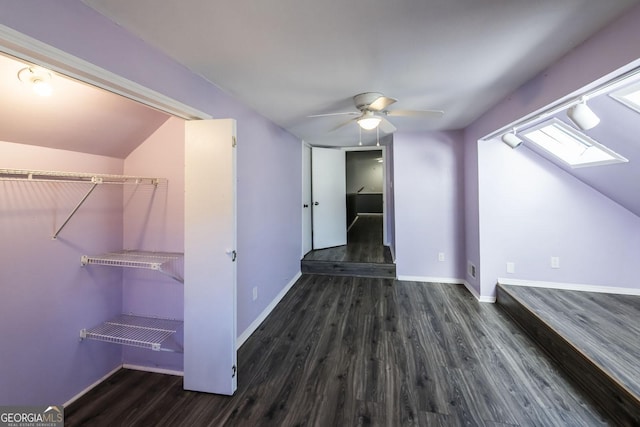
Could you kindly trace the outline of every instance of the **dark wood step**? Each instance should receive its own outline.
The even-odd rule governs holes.
[[[302,273],[311,274],[318,274],[340,276],[369,277],[372,278],[396,278],[396,266],[392,263],[378,263],[356,262],[328,261],[308,260],[301,260],[301,269]]]
[[[640,297],[529,287],[497,285],[497,303],[558,365],[591,399],[619,425],[640,426],[640,347],[637,320],[640,315]]]

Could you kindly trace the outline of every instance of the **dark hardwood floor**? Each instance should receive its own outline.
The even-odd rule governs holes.
[[[634,296],[520,286],[498,285],[498,304],[539,343],[578,384],[621,425],[640,425],[640,326],[638,322],[640,315],[640,296]]]
[[[301,269],[302,273],[317,274],[341,275],[365,277],[396,278],[396,271],[391,252],[389,247],[383,245],[383,217],[379,215],[359,215],[347,235],[347,245],[324,249],[314,250],[305,255],[301,263]]]
[[[382,279],[304,275],[238,352],[238,391],[231,397],[183,391],[181,377],[124,370],[120,371],[65,410],[67,426],[105,425],[116,426],[395,426],[587,426],[608,425],[606,421],[560,373],[546,355],[494,304],[481,304],[461,285],[430,284]]]
[[[347,233],[347,245],[324,249],[314,250],[305,255],[304,260],[315,261],[333,261],[367,263],[393,263],[390,248],[383,245],[382,231],[383,229],[382,223],[383,219],[382,215],[360,215],[355,223]]]

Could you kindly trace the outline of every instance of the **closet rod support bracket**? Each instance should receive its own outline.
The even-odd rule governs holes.
[[[58,235],[83,204],[89,196],[100,183],[102,183],[102,179],[93,177],[92,180],[93,185],[92,186],[76,206],[57,230],[51,239],[56,240]]]

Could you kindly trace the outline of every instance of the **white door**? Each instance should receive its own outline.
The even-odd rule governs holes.
[[[311,207],[312,203],[311,198],[311,147],[307,145],[303,141],[302,160],[302,231],[302,257],[312,250],[312,220]]]
[[[190,390],[229,395],[233,394],[237,387],[236,328],[236,175],[235,159],[236,121],[230,119],[218,120],[203,120],[186,122],[185,135],[185,244],[184,269],[184,388]]]
[[[343,245],[347,244],[346,217],[346,186],[345,153],[342,149],[335,149],[312,147],[312,165],[313,235],[313,249],[319,249]]]

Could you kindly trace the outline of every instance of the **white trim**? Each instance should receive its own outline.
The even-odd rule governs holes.
[[[184,372],[182,371],[166,369],[162,368],[143,366],[144,365],[123,364],[121,368],[126,369],[140,371],[164,374],[178,376],[184,376]]]
[[[396,263],[396,259],[394,247],[392,246],[390,242],[385,246],[387,246],[391,249],[390,250],[392,257],[393,262]]]
[[[357,214],[356,216],[349,226],[347,228],[347,234],[350,230],[355,224],[359,218],[359,217]]]
[[[63,407],[67,407],[83,396],[111,376],[121,369],[122,369],[122,365],[117,365],[115,368],[87,387],[69,399],[68,401],[63,404]]]
[[[434,277],[418,276],[412,276],[398,275],[396,280],[407,281],[412,281],[430,283],[459,284],[457,285],[463,284],[464,280],[463,279],[451,278]]]
[[[0,51],[59,73],[117,94],[154,108],[184,119],[206,119],[213,117],[205,113],[114,73],[12,29],[0,23]]]
[[[495,303],[496,301],[496,297],[494,296],[484,296],[479,294],[476,290],[468,281],[464,280],[463,283],[466,288],[479,302],[484,303]]]
[[[595,285],[571,283],[553,282],[505,278],[498,278],[498,284],[518,286],[534,287],[555,289],[564,290],[578,291],[602,293],[628,295],[640,296],[640,289],[614,287]]]
[[[295,276],[291,280],[272,301],[262,312],[246,329],[236,340],[236,349],[239,349],[244,343],[253,333],[274,309],[276,306],[284,297],[302,275],[302,272],[297,272]]]
[[[406,281],[412,281],[428,283],[439,283],[450,284],[463,285],[479,302],[484,303],[495,303],[496,299],[495,297],[479,295],[475,289],[464,279],[448,278],[429,277],[421,276],[398,276],[397,280]]]

